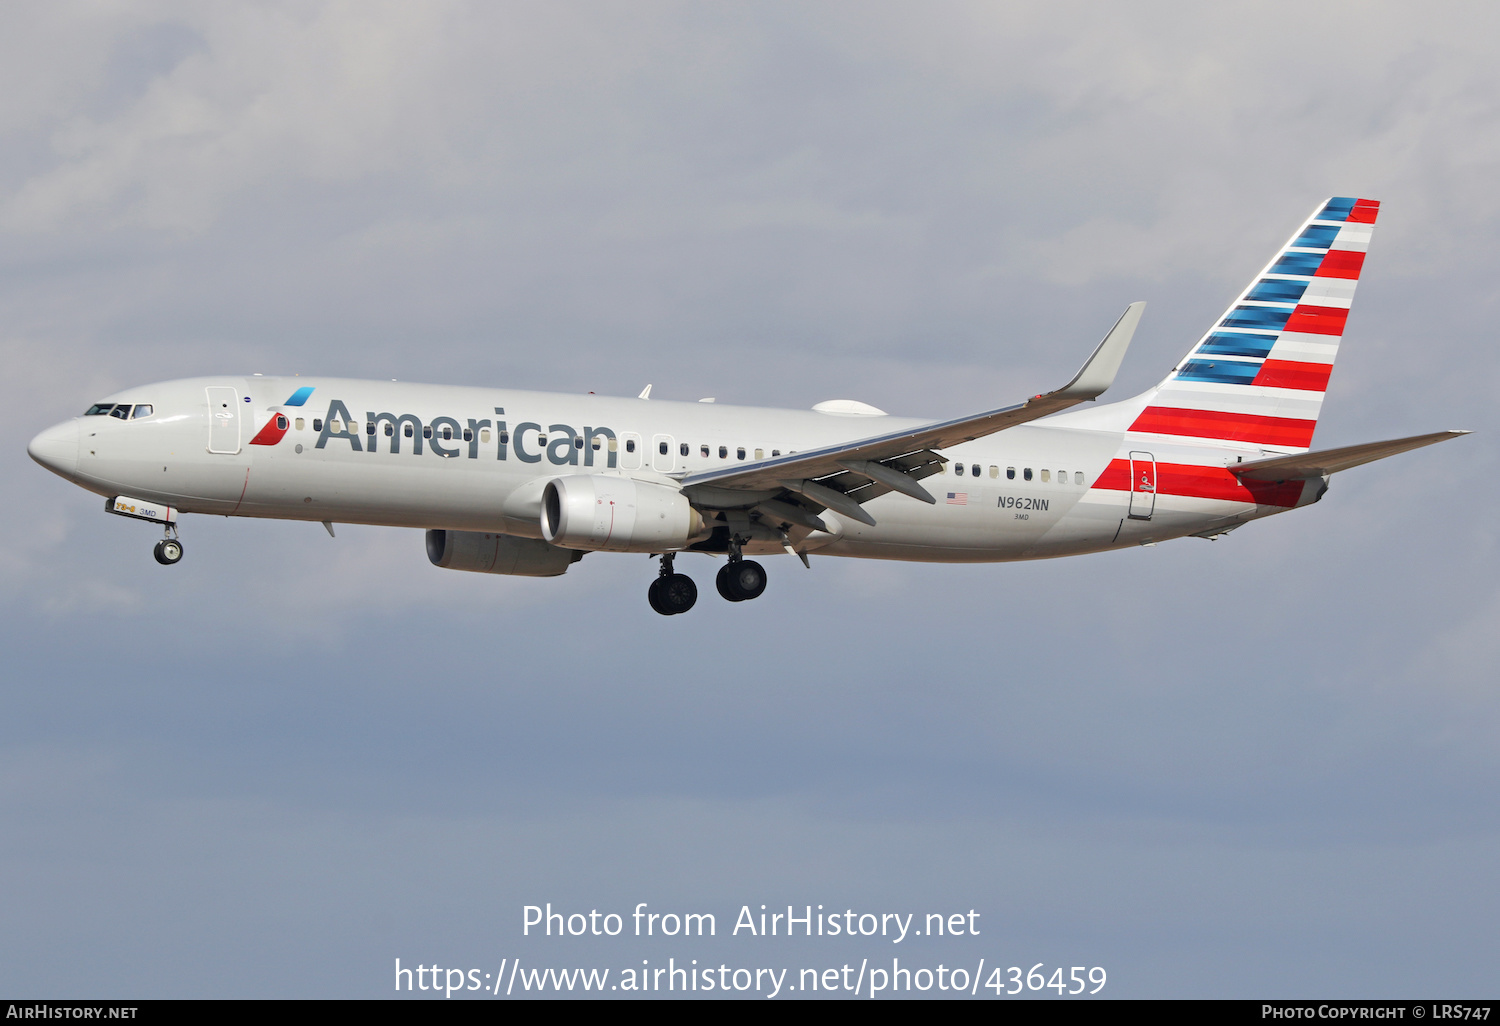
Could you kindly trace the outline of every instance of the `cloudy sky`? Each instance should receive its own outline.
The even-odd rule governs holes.
[[[1493,992],[1500,864],[1496,433],[1500,12],[1490,4],[824,4],[166,3],[14,3],[0,10],[0,465],[8,500],[0,508],[0,991],[11,996],[383,996],[402,964],[626,966],[696,958],[747,966],[835,966],[864,959],[1103,966],[1111,996],[1471,996]],[[1038,564],[939,566],[772,559],[766,597],[664,620],[645,605],[646,557],[592,555],[560,580],[514,580],[433,569],[417,532],[188,518],[180,567],[151,560],[152,532],[29,462],[26,440],[119,387],[204,373],[311,373],[621,394],[801,407],[839,396],[933,418],[1005,404],[1064,381],[1128,301],[1151,303],[1115,391],[1122,398],[1157,381],[1314,206],[1329,194],[1380,198],[1383,212],[1316,441],[1328,447],[1453,427],[1475,435],[1338,476],[1323,503],[1227,537]],[[723,935],[742,904],[900,913],[979,910],[982,936],[938,943],[523,939],[522,906],[548,902],[567,911],[713,911]],[[714,564],[680,564],[706,585]]]

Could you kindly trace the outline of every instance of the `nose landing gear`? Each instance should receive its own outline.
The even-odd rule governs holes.
[[[168,524],[165,537],[154,546],[153,553],[157,562],[163,565],[174,565],[180,561],[183,555],[183,547],[176,535],[175,526]]]
[[[659,576],[651,585],[648,591],[648,600],[653,610],[663,615],[674,615],[686,612],[692,608],[697,599],[697,587],[693,580],[686,575],[674,572],[675,553],[666,553],[661,556]]]
[[[181,560],[183,553],[183,548],[179,540],[174,537],[167,537],[158,542],[154,548],[153,553],[157,562],[164,565],[173,565]]]

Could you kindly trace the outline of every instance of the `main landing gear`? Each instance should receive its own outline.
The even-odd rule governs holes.
[[[716,579],[717,591],[728,601],[739,602],[757,598],[764,592],[767,582],[766,572],[758,562],[743,559],[736,554],[731,556],[730,561],[719,570]]]
[[[739,539],[734,539],[730,546],[729,562],[719,570],[716,579],[717,590],[727,601],[740,602],[759,597],[765,591],[768,576],[760,563],[742,558]],[[697,587],[690,577],[674,572],[675,553],[662,554],[659,575],[648,590],[648,599],[652,608],[661,615],[673,615],[685,612],[692,608],[697,598]]]
[[[167,536],[160,541],[154,546],[153,553],[157,562],[163,565],[174,565],[180,561],[183,555],[183,546],[176,536],[175,530],[169,527]]]
[[[744,559],[742,553],[743,538],[734,534],[730,539],[728,549],[728,563],[719,570],[716,579],[716,587],[722,597],[731,602],[747,601],[759,597],[767,586],[767,576],[763,567],[757,562]]]
[[[697,586],[689,576],[674,572],[675,553],[665,553],[660,558],[660,569],[658,578],[652,583],[648,591],[648,601],[654,610],[663,615],[674,615],[686,612],[692,608],[697,599]]]

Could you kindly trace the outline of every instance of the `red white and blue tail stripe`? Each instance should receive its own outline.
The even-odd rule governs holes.
[[[1335,197],[1320,206],[1157,389],[1128,428],[1132,433],[1231,442],[1288,452],[1309,448],[1378,211],[1378,201]]]

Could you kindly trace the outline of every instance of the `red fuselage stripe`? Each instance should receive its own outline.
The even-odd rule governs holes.
[[[1227,468],[1157,463],[1155,483],[1157,493],[1161,494],[1285,507],[1295,506],[1303,491],[1303,481],[1276,482],[1240,481]],[[1132,480],[1130,460],[1116,458],[1094,484],[1096,488],[1124,491],[1131,491]]]

